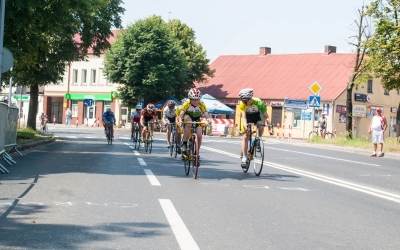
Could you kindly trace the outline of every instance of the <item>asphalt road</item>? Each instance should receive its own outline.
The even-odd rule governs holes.
[[[239,156],[240,142],[236,139],[206,137],[201,154],[200,178],[196,180],[185,176],[182,161],[169,157],[164,136],[158,134],[151,155],[130,149],[128,130],[118,130],[114,145],[106,145],[102,129],[77,129],[53,128],[52,130],[59,138],[57,142],[32,149],[11,168],[11,175],[0,175],[0,249],[219,249],[400,249],[400,160],[393,158],[371,158],[364,154],[318,148],[269,140],[265,141],[266,164],[260,177],[256,177],[250,170],[248,174],[241,172]]]

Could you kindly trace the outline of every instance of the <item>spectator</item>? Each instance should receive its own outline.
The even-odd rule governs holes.
[[[66,112],[66,125],[69,126],[71,125],[72,116],[72,112],[70,108],[68,108]]]
[[[371,157],[383,157],[384,155],[383,151],[384,137],[384,133],[387,128],[387,121],[385,117],[382,113],[382,109],[378,108],[375,112],[374,116],[373,116],[369,130],[369,133],[372,134],[372,141],[374,149],[373,153],[372,153]],[[377,149],[378,151],[378,143],[380,145],[380,149],[378,153]]]

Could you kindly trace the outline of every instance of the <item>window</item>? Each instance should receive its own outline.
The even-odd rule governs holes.
[[[77,118],[78,116],[78,102],[76,101],[72,101],[71,111],[72,113],[72,117]]]
[[[294,109],[293,114],[293,127],[299,127],[301,123],[301,110],[299,109]]]
[[[73,71],[73,83],[76,84],[78,83],[78,71],[79,70],[75,69]]]
[[[389,95],[389,91],[385,88],[384,91],[384,95]]]
[[[96,83],[96,69],[92,69],[91,72],[91,82],[92,84]]]
[[[82,69],[81,80],[82,83],[87,83],[87,70],[86,69]]]
[[[368,80],[367,86],[368,84],[367,89],[367,93],[373,93],[373,81],[372,80]]]
[[[103,76],[103,70],[104,69],[100,68],[98,70],[99,79],[98,82],[102,84],[103,84],[103,78],[102,80]]]

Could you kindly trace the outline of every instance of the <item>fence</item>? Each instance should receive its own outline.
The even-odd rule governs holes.
[[[17,108],[11,107],[3,103],[0,103],[0,158],[9,165],[12,165],[16,163],[12,157],[8,153],[8,151],[14,150],[21,155],[21,153],[16,149],[17,143],[16,144],[17,134],[17,130],[18,112],[19,112]],[[0,173],[9,173],[8,169],[0,163]]]

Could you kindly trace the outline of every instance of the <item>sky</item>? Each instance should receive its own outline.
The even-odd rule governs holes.
[[[260,46],[272,47],[272,54],[304,53],[323,52],[325,44],[337,46],[337,53],[343,53],[350,52],[354,49],[349,45],[350,37],[356,34],[356,28],[354,21],[357,17],[357,9],[362,6],[364,0],[238,0],[124,0],[125,12],[123,18],[123,26],[126,27],[136,21],[152,15],[158,15],[167,20],[172,19],[179,19],[194,29],[197,41],[203,46],[207,53],[207,57],[212,60],[221,55],[257,54]]]

